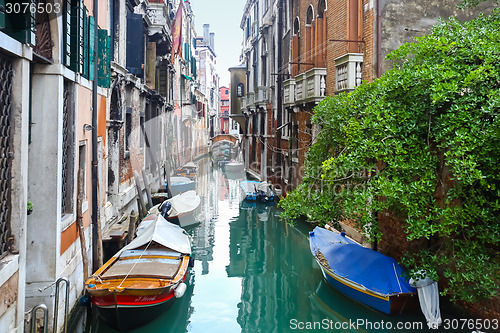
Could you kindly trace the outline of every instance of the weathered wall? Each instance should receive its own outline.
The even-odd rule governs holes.
[[[433,26],[438,24],[440,19],[447,19],[450,17],[456,16],[460,21],[469,20],[477,16],[479,12],[488,13],[496,6],[491,2],[485,2],[473,10],[461,10],[456,7],[462,1],[458,0],[421,0],[417,1],[383,0],[379,0],[381,5],[381,28],[382,32],[381,51],[381,56],[383,60],[388,53],[407,42],[412,42],[414,37],[418,37],[428,33]],[[388,61],[382,61],[382,73],[392,68],[392,63]]]

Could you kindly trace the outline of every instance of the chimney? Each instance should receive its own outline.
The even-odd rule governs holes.
[[[204,35],[203,40],[203,42],[206,44],[210,43],[209,42],[209,29],[210,25],[208,24],[204,24],[203,27],[203,32],[204,30],[203,37]]]
[[[215,33],[210,33],[210,48],[211,48],[213,52],[215,52],[214,45]]]

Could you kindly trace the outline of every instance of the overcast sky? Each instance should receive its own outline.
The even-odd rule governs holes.
[[[220,77],[220,86],[229,86],[229,75],[228,68],[239,65],[239,56],[241,52],[241,45],[243,33],[240,28],[240,24],[243,13],[243,10],[246,0],[190,0],[191,5],[194,15],[197,36],[203,36],[203,24],[210,24],[210,32],[215,32],[215,52],[217,56],[217,71]]]

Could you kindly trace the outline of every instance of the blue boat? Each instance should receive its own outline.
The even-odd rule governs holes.
[[[345,295],[363,304],[387,314],[395,314],[416,309],[418,305],[416,293],[416,289],[412,287],[404,276],[404,270],[395,260],[380,253],[365,247],[346,237],[344,233],[338,234],[317,226],[310,234],[310,249],[321,269],[324,277],[330,285]]]
[[[246,180],[240,182],[240,186],[245,194],[245,199],[253,201],[270,202],[274,201],[274,192],[273,192],[270,184],[266,182],[250,181]]]

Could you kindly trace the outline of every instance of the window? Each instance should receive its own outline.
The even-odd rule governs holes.
[[[66,0],[63,5],[64,9],[63,17],[64,19],[64,50],[63,63],[75,72],[83,72],[83,67],[84,51],[84,43],[89,41],[89,36],[83,37],[89,34],[84,34],[85,30],[91,33],[89,23],[87,20],[87,13],[82,0]],[[93,35],[93,28],[92,30],[92,37]]]
[[[247,18],[246,31],[246,39],[248,40],[250,36],[251,26],[250,17]]]
[[[144,74],[143,66],[144,64],[145,45],[144,34],[144,28],[143,19],[141,14],[135,14],[128,10],[127,13],[127,45],[126,66],[128,71],[133,74],[137,76],[142,78]]]
[[[80,141],[79,146],[79,169],[78,190],[78,196],[82,196],[79,198],[79,202],[84,203],[87,199],[87,191],[86,187],[87,179],[87,148],[86,141]],[[83,213],[83,208],[82,211]]]
[[[311,4],[308,8],[306,18],[306,25],[311,25],[314,18],[314,13],[312,5]]]
[[[66,0],[64,3],[64,14],[63,12],[64,26],[63,63],[73,71],[81,74],[85,79],[94,80],[95,73],[94,72],[94,43],[95,21],[94,17],[89,16],[87,8],[83,4],[83,0]],[[100,86],[109,87],[110,81],[111,38],[108,35],[108,31],[103,29],[98,29],[98,83]]]
[[[227,90],[225,90],[225,94],[228,95],[229,93],[229,91]]]
[[[132,108],[127,106],[126,110],[125,129],[125,154],[124,158],[128,158],[130,153],[131,142],[132,126]]]
[[[318,5],[318,17],[322,18],[324,17],[324,13],[326,9],[326,4],[325,0],[319,0]]]
[[[237,97],[243,97],[244,95],[244,87],[243,83],[239,83],[237,86]]]
[[[294,22],[293,34],[296,35],[298,35],[300,30],[300,21],[298,17],[297,16]]]
[[[71,83],[65,79],[64,83],[63,94],[63,112],[62,145],[62,167],[61,184],[62,188],[61,195],[62,193],[61,202],[61,214],[63,215],[73,213],[73,205],[74,163],[74,137],[73,130],[75,125],[74,120],[73,88]]]
[[[265,131],[266,117],[266,113],[260,113],[260,135],[265,135]]]
[[[140,127],[141,131],[140,138],[140,148],[144,149],[145,141],[146,132],[145,125],[145,117],[144,113],[141,113],[140,118]],[[148,109],[148,107],[145,108]]]
[[[0,53],[0,82],[3,82],[0,85],[0,119],[3,119],[0,123],[0,133],[2,133],[2,137],[0,141],[0,151],[7,152],[11,150],[11,126],[12,98],[13,75],[12,64],[9,58]],[[0,166],[0,193],[1,197],[0,204],[0,229],[1,233],[0,242],[0,259],[6,255],[10,250],[11,245],[10,238],[10,222],[11,214],[10,210],[11,182],[11,164],[7,162],[7,159],[2,158]]]
[[[35,44],[36,40],[35,33],[36,13],[31,14],[29,8],[25,13],[22,5],[19,13],[6,13],[6,9],[8,9],[7,4],[12,5],[17,4],[21,1],[9,0],[0,0],[0,30],[15,39],[22,43]],[[36,4],[34,0],[26,0],[22,2],[27,4],[31,3]],[[16,11],[16,7],[12,6],[12,12]]]

